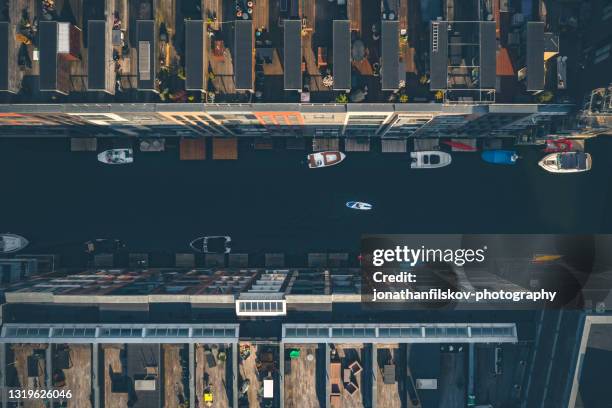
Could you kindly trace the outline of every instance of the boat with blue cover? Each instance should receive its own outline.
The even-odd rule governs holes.
[[[510,150],[489,150],[482,152],[481,156],[484,161],[494,164],[511,165],[515,164],[519,157],[516,151]]]

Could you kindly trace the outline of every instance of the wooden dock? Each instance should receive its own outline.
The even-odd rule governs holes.
[[[238,160],[238,143],[237,138],[213,138],[213,160]]]
[[[206,160],[206,139],[202,138],[190,139],[192,138],[183,138],[180,142],[180,160]]]

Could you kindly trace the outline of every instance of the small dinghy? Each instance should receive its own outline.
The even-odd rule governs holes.
[[[24,248],[29,244],[28,240],[21,236],[15,234],[5,233],[0,235],[0,254],[5,253],[11,253],[16,252]]]
[[[356,210],[372,210],[373,206],[371,204],[363,202],[355,201],[349,201],[346,203],[346,207]]]

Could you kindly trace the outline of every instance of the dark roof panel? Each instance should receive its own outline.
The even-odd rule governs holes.
[[[333,23],[333,74],[334,80],[333,89],[338,90],[349,90],[351,87],[351,44],[350,21],[346,20],[335,20]]]
[[[527,22],[527,29],[527,90],[531,91],[542,90],[544,89],[544,22]]]
[[[399,21],[382,21],[381,37],[382,49],[382,64],[381,68],[382,82],[382,90],[398,90],[400,77],[399,76]]]
[[[8,90],[9,86],[9,47],[13,46],[9,42],[10,38],[9,33],[10,28],[10,24],[7,22],[0,22],[0,86],[0,90],[4,91]]]
[[[39,24],[39,63],[40,71],[39,78],[40,90],[47,91],[53,91],[57,90],[57,84],[58,57],[57,50],[58,50],[57,37],[58,27],[57,22],[51,21],[41,21]]]
[[[152,20],[137,20],[137,47],[138,57],[137,61],[138,89],[155,91],[155,70],[156,52],[155,29],[155,22]]]
[[[235,85],[237,90],[252,90],[253,86],[253,27],[252,20],[235,21],[235,37],[234,56],[233,54],[234,62]]]
[[[430,66],[431,68],[430,85],[430,89],[446,89],[448,86],[447,78],[448,64],[448,39],[447,22],[431,22]]]
[[[88,23],[88,58],[87,62],[88,78],[88,90],[106,90],[106,69],[112,69],[106,62],[106,22],[103,20],[90,20]]]
[[[205,74],[204,71],[204,37],[205,33],[204,28],[204,22],[201,20],[185,20],[185,76],[186,74],[185,86],[187,90],[205,90],[204,81]]]
[[[284,20],[284,88],[288,90],[302,90],[302,65],[301,42],[301,20]]]
[[[496,53],[497,49],[496,30],[496,23],[493,21],[488,21],[480,23],[480,88],[495,88],[496,82]]]

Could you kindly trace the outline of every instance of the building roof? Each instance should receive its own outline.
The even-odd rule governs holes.
[[[47,91],[53,91],[57,90],[58,83],[57,79],[58,63],[58,48],[57,39],[58,23],[53,21],[41,21],[39,24],[39,55],[40,73],[39,78],[40,90]]]
[[[156,54],[155,23],[153,20],[137,20],[137,39],[138,43],[137,47],[138,57],[137,63],[138,77],[138,89],[143,90],[155,90],[155,78],[156,74],[155,69]]]
[[[346,20],[334,20],[333,25],[333,73],[334,81],[333,90],[349,90],[351,86],[351,44],[350,21]]]
[[[234,61],[234,70],[236,90],[253,90],[253,48],[254,43],[253,34],[253,24],[252,20],[235,21],[234,53],[233,57]]]
[[[10,29],[10,24],[7,22],[0,22],[0,60],[3,60],[0,64],[0,91],[4,91],[8,90],[9,86],[9,59],[10,35],[9,33]]]
[[[206,74],[204,64],[204,54],[205,50],[204,43],[204,34],[205,36],[204,23],[202,20],[185,20],[185,86],[187,90],[206,90],[204,78]]]
[[[88,77],[88,90],[106,90],[106,70],[111,68],[106,59],[106,21],[102,20],[90,20],[88,23],[88,59],[87,63]]]
[[[448,85],[447,77],[448,67],[448,22],[431,22],[430,67],[431,67],[430,82],[430,89],[446,89]]]
[[[383,90],[397,90],[399,87],[399,82],[400,78],[399,73],[399,21],[382,21],[381,27],[382,67],[381,65],[382,87]]]
[[[497,51],[496,60],[496,76],[514,76],[515,72],[512,63],[508,50],[504,46]]]
[[[485,22],[480,22],[479,38],[480,40],[480,88],[495,88],[496,82],[496,54],[497,46],[495,21],[487,21]]]
[[[544,87],[544,22],[527,22],[527,40],[526,44],[527,50],[526,54],[527,58],[527,90],[531,91],[542,90]]]
[[[301,42],[301,20],[284,20],[284,88],[288,90],[302,90],[302,65]]]

